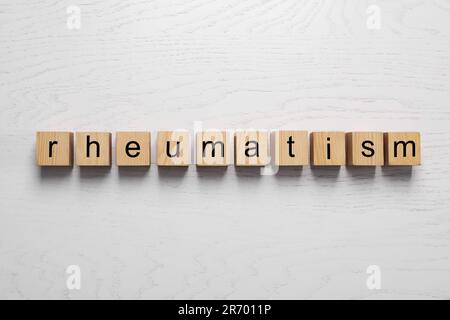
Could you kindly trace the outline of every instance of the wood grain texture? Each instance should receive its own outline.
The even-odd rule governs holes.
[[[230,163],[229,155],[230,151],[229,136],[228,132],[224,131],[204,131],[196,133],[196,144],[195,148],[196,156],[196,166],[206,166],[219,167],[228,166]]]
[[[190,140],[189,133],[184,131],[159,131],[157,135],[157,162],[158,166],[179,166],[183,167],[191,165],[191,145]]]
[[[310,132],[310,151],[311,165],[316,166],[342,166],[346,165],[346,140],[344,132],[334,131],[335,132],[327,131],[320,132]]]
[[[274,144],[271,148],[271,154],[274,154],[274,164],[277,166],[300,166],[309,165],[309,135],[307,131],[291,130],[278,130],[271,134],[274,136]]]
[[[76,166],[90,166],[94,167],[103,166],[111,166],[112,162],[112,134],[109,132],[76,132],[75,149]]]
[[[450,299],[450,217],[448,213],[450,178],[450,1],[438,0],[323,0],[266,0],[81,1],[81,30],[68,30],[66,8],[77,1],[0,1],[0,137],[4,156],[0,157],[0,298],[289,298],[347,298],[362,299],[403,298]],[[151,130],[155,139],[157,130],[193,127],[200,120],[205,128],[294,128],[311,131],[421,131],[422,145],[422,166],[411,168],[314,168],[269,170],[229,168],[225,171],[191,166],[188,170],[123,168],[38,168],[35,164],[34,140],[36,131]],[[82,270],[82,290],[67,290],[65,269],[75,263]],[[382,273],[382,290],[367,290],[367,266],[379,265]],[[381,9],[381,30],[367,29],[368,7],[375,4]]]
[[[346,134],[347,164],[355,166],[380,166],[384,165],[384,132],[350,132]]]
[[[386,165],[393,166],[415,166],[421,164],[421,145],[420,132],[389,132],[384,134],[385,156],[385,161]]]
[[[253,167],[259,167],[268,165],[270,162],[269,137],[269,133],[264,130],[238,130],[234,136],[234,166]]]
[[[69,132],[37,132],[36,135],[36,147],[35,145],[36,161],[37,165],[42,166],[69,166],[73,165],[73,133]]]
[[[150,146],[150,132],[125,132],[121,131],[116,133],[116,162],[117,166],[150,166],[151,161]]]

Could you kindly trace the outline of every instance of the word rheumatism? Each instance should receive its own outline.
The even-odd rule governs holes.
[[[289,130],[271,132],[262,130],[258,131],[236,131],[231,139],[227,131],[203,131],[195,134],[195,164],[199,166],[227,166],[232,164],[236,166],[264,166],[270,163],[277,166],[302,166],[310,164],[314,166],[339,166],[343,165],[362,166],[407,166],[420,165],[421,157],[420,132],[312,132]],[[70,132],[36,132],[36,157],[38,166],[73,166],[74,152],[76,164],[80,166],[110,166],[112,162],[112,135],[108,132],[76,132],[74,149],[74,134]],[[191,164],[191,142],[189,133],[185,131],[158,131],[156,139],[156,162],[158,166],[187,166]],[[151,132],[116,132],[116,165],[121,166],[149,166],[151,162]],[[230,145],[234,146],[233,164],[229,151]]]

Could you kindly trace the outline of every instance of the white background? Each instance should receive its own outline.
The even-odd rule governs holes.
[[[450,2],[441,0],[375,1],[349,0],[301,0],[84,1],[0,0],[0,298],[252,298],[257,299],[352,298],[450,298],[450,218],[449,213],[450,157]],[[339,171],[324,169],[283,170],[276,175],[260,176],[256,170],[209,170],[143,169],[40,169],[34,162],[35,130],[150,130],[182,128],[192,129],[194,121],[202,121],[204,128],[293,128],[310,130],[410,130],[422,132],[423,166],[410,169],[400,168],[355,169],[342,167]],[[82,274],[81,290],[69,291],[66,286],[66,266],[79,264]],[[366,285],[368,265],[379,265],[382,272],[382,290],[369,290]],[[381,30],[368,30],[366,9],[374,3],[381,9]],[[81,10],[81,30],[67,29],[67,6],[78,5]]]

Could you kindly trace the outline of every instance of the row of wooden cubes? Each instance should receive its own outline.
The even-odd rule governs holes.
[[[362,166],[407,166],[420,165],[421,159],[420,133],[416,132],[313,132],[308,135],[308,131],[275,131],[271,135],[266,131],[238,131],[234,133],[234,166],[267,166],[273,158],[272,164],[279,166],[301,166],[310,164],[316,166],[339,166],[343,165]],[[69,166],[73,164],[73,132],[50,132],[36,132],[36,154],[37,164],[41,166]],[[112,148],[112,135],[108,132],[76,132],[75,152],[76,164],[80,166],[110,166],[112,162],[111,152]],[[151,162],[150,153],[150,132],[116,132],[116,165],[121,166],[149,166]],[[196,134],[196,165],[201,166],[226,166],[231,164],[229,152],[230,139],[227,131],[204,131]],[[189,133],[184,131],[160,131],[157,135],[157,166],[186,166],[191,164],[191,150]]]

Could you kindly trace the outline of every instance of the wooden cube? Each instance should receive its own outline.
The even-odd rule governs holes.
[[[38,166],[73,166],[73,132],[36,132],[36,161]]]
[[[111,133],[107,132],[76,132],[76,164],[80,166],[111,166]]]
[[[151,159],[150,158],[150,132],[116,132],[116,162],[117,166],[150,166]]]
[[[158,166],[186,166],[190,165],[191,161],[190,156],[190,142],[189,133],[184,131],[159,131],[157,137],[157,162]]]
[[[228,135],[226,131],[206,131],[202,132],[198,132],[196,135],[196,162],[197,166],[226,166],[229,164],[228,145]]]
[[[340,166],[346,164],[345,133],[344,132],[312,132],[310,136],[311,160],[311,164],[315,166]]]
[[[384,165],[384,161],[383,132],[350,132],[346,134],[347,162],[348,165],[357,166],[380,166]]]
[[[309,150],[308,131],[276,131],[274,135],[275,137],[274,142],[275,146],[274,147],[275,165],[280,166],[301,166],[309,164]]]
[[[265,131],[239,131],[235,133],[235,166],[264,166],[269,164],[269,146],[268,133]]]
[[[413,166],[421,164],[421,140],[419,132],[388,132],[384,134],[385,156],[385,164],[389,166]]]

